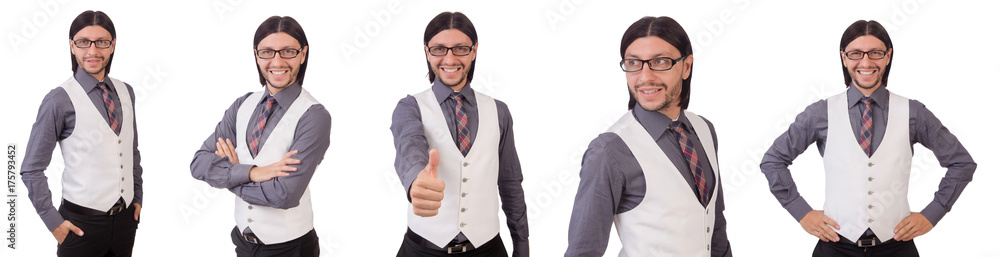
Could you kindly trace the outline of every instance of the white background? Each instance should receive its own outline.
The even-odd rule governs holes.
[[[332,145],[312,181],[315,221],[323,256],[394,256],[405,231],[406,199],[392,164],[394,152],[389,126],[391,113],[400,97],[428,88],[421,36],[428,21],[441,11],[463,11],[473,20],[480,37],[479,59],[473,87],[509,104],[513,117],[529,212],[532,253],[536,256],[560,256],[566,249],[568,224],[578,181],[580,161],[587,144],[626,111],[627,90],[624,75],[618,67],[620,38],[626,28],[641,16],[671,16],[680,22],[696,44],[691,110],[710,119],[716,126],[720,142],[719,157],[726,198],[729,238],[736,256],[809,256],[816,243],[774,199],[758,166],[764,150],[807,105],[844,89],[837,49],[844,29],[858,19],[876,19],[888,28],[895,45],[890,91],[925,103],[978,160],[979,170],[952,211],[928,234],[916,240],[923,256],[1000,256],[995,246],[997,179],[994,94],[1000,68],[996,13],[1000,5],[992,1],[899,0],[895,1],[669,1],[639,2],[570,0],[481,2],[392,0],[319,2],[218,0],[212,1],[42,1],[7,1],[0,22],[0,66],[4,79],[0,142],[18,144],[18,167],[42,96],[71,76],[67,36],[70,21],[83,10],[103,10],[114,20],[119,35],[112,75],[135,87],[145,196],[142,220],[134,248],[136,256],[188,255],[201,256],[232,255],[232,194],[192,178],[188,166],[193,155],[234,100],[246,92],[260,90],[252,55],[252,36],[257,26],[270,15],[291,15],[302,24],[310,41],[311,58],[305,85],[333,116]],[[17,250],[4,248],[4,256],[41,256],[55,254],[56,243],[31,206],[18,175]],[[929,203],[944,172],[930,151],[917,145],[909,194],[911,208],[917,212]],[[812,147],[791,168],[802,193],[816,209],[822,206],[823,170],[817,151]],[[55,199],[59,199],[62,164],[57,150],[47,174]],[[621,245],[613,231],[607,256],[615,256]],[[503,228],[501,235],[510,250],[510,234]]]

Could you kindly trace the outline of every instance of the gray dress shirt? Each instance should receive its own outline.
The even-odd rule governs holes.
[[[67,138],[74,132],[75,124],[75,109],[66,91],[61,87],[57,87],[49,92],[43,99],[37,115],[36,120],[32,127],[21,170],[22,179],[29,193],[29,198],[43,222],[50,231],[55,229],[65,220],[52,204],[53,200],[44,171],[49,166],[55,146],[60,141]],[[100,83],[108,83],[111,92],[110,97],[115,106],[121,106],[116,89],[109,81],[99,81],[79,67],[73,75],[104,119],[110,126],[110,122],[103,99],[103,90],[96,86]],[[140,164],[140,154],[138,148],[138,132],[135,128],[137,123],[133,117],[134,138],[133,143],[133,165],[134,195],[132,203],[142,204],[142,181],[141,177],[143,170]],[[133,88],[126,83],[133,110],[135,110],[135,97]],[[116,117],[122,117],[121,108],[115,108]]]
[[[828,123],[827,99],[812,104],[799,114],[786,132],[780,135],[763,157],[760,167],[768,180],[770,189],[779,202],[795,219],[799,220],[813,209],[799,193],[788,168],[796,157],[805,151],[812,143],[816,143],[820,155],[824,154]],[[972,177],[977,165],[968,152],[951,132],[921,103],[916,100],[909,99],[909,134],[911,151],[914,143],[920,143],[932,151],[942,167],[947,167],[947,172],[941,181],[933,200],[920,212],[935,226],[951,208]],[[887,124],[889,92],[883,85],[870,95],[873,100],[872,109],[872,154],[876,151],[884,136]],[[856,140],[860,141],[861,117],[865,107],[860,101],[864,95],[852,85],[847,90],[849,117]]]
[[[496,100],[500,129],[498,187],[499,194],[513,242],[513,256],[528,256],[528,221],[523,189],[521,185],[523,178],[519,161],[514,142],[512,118],[506,103]],[[409,189],[411,184],[423,168],[427,165],[429,146],[425,136],[420,111],[415,98],[409,95],[399,101],[393,113],[390,129],[393,134],[396,153],[394,166],[409,200]],[[443,111],[453,139],[458,143],[458,135],[456,131],[455,110],[456,102],[448,96],[454,91],[436,79],[431,88]],[[470,132],[470,142],[474,145],[479,123],[478,107],[474,92],[471,87],[467,86],[459,91],[463,100],[463,109],[466,113]],[[459,232],[455,240],[464,241],[465,235]]]
[[[298,150],[291,158],[301,160],[299,164],[287,165],[298,169],[282,177],[278,177],[262,182],[252,182],[249,177],[249,171],[255,165],[231,163],[228,157],[220,157],[215,154],[217,138],[231,139],[236,146],[247,143],[255,122],[247,124],[236,124],[236,116],[241,105],[253,92],[240,96],[225,112],[222,119],[217,125],[213,133],[206,139],[201,147],[195,154],[190,166],[192,177],[206,182],[211,186],[217,188],[227,188],[238,197],[250,204],[286,209],[298,206],[299,202],[318,166],[321,162],[330,144],[331,115],[320,103],[309,107],[299,120],[295,129],[292,143],[287,151]],[[260,145],[264,144],[289,107],[301,93],[302,87],[297,82],[273,95],[276,100],[261,136]],[[251,115],[251,122],[263,112],[264,96],[259,99],[253,99],[256,107]],[[248,135],[236,135],[236,126],[247,125]]]
[[[615,215],[629,211],[638,206],[644,197],[647,184],[641,168],[632,151],[618,134],[607,132],[601,134],[591,142],[583,157],[580,175],[581,179],[575,200],[569,227],[569,243],[565,256],[604,256]],[[637,120],[646,130],[688,183],[695,197],[698,193],[689,165],[680,148],[677,132],[669,128],[670,118],[658,112],[643,110],[637,103],[631,112]],[[725,207],[721,180],[717,192],[715,222],[711,246],[711,256],[732,256],[726,230],[726,220],[723,213]],[[708,192],[713,192],[717,180],[701,142],[685,114],[682,111],[677,120],[681,122],[688,137],[694,143],[699,159],[699,165],[703,170]],[[705,119],[711,132],[715,148],[718,149],[718,142],[713,123]]]

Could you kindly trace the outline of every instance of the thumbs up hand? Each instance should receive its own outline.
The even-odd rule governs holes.
[[[437,178],[438,173],[439,157],[436,148],[429,151],[429,158],[427,166],[419,173],[417,177],[412,183],[409,192],[414,214],[423,217],[431,217],[437,215],[444,196],[443,193],[445,186],[444,182]]]

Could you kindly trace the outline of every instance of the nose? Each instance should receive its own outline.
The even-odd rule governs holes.
[[[654,77],[653,70],[648,67],[648,65],[643,65],[643,66],[639,71],[635,71],[639,82],[641,83],[649,81]]]

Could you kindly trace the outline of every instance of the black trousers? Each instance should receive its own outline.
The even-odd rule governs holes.
[[[97,256],[115,257],[122,256],[132,256],[132,250],[137,227],[139,222],[134,219],[135,206],[130,204],[126,210],[114,215],[85,215],[71,212],[60,206],[59,212],[64,218],[83,230],[84,236],[78,236],[70,230],[62,244],[57,246],[57,256],[84,256],[88,257]]]
[[[320,250],[318,237],[314,229],[300,237],[286,242],[275,244],[254,244],[246,241],[236,226],[231,233],[231,239],[235,246],[235,251],[238,257],[255,257],[286,256],[291,257],[296,256],[307,257],[318,257],[320,254]]]
[[[476,248],[468,252],[457,254],[448,254],[446,250],[434,246],[419,236],[408,229],[403,241],[397,254],[397,257],[429,257],[433,256],[452,257],[508,257],[507,252],[499,234],[491,240]]]
[[[887,242],[873,247],[860,247],[856,245],[845,243],[848,239],[841,237],[841,242],[827,242],[819,241],[814,249],[813,257],[820,257],[833,256],[840,257],[915,257],[919,256],[918,252],[913,240],[903,242],[892,240],[891,239]]]

